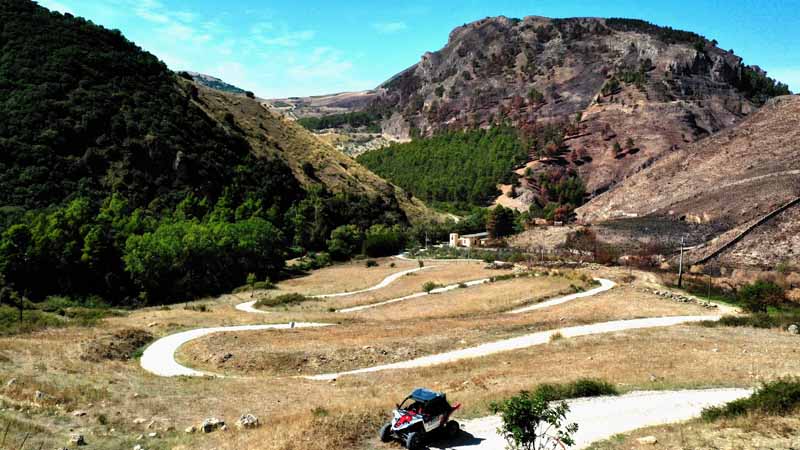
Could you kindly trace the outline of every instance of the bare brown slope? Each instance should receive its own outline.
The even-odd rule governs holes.
[[[596,222],[620,217],[643,216],[658,216],[670,219],[716,224],[723,233],[716,239],[690,253],[690,261],[696,261],[710,255],[766,215],[800,196],[800,96],[786,96],[773,99],[739,125],[667,155],[648,168],[624,181],[614,189],[597,197],[577,210],[583,221]],[[800,231],[800,225],[794,219],[798,214],[796,205],[760,225],[712,260],[726,264],[749,266],[768,266],[796,256],[800,251],[796,237]]]
[[[292,121],[268,110],[257,101],[246,97],[198,86],[200,103],[210,114],[221,122],[235,128],[247,138],[255,152],[267,155],[276,155],[286,161],[296,178],[306,187],[321,184],[334,193],[343,192],[381,198],[388,205],[398,205],[411,222],[443,218],[440,214],[434,212],[408,193],[381,178]]]
[[[800,96],[785,96],[774,99],[738,126],[721,132],[702,141],[672,152],[641,172],[629,178],[612,190],[597,197],[578,210],[579,217],[586,221],[597,221],[634,215],[666,215],[698,222],[719,222],[735,225],[744,223],[770,211],[800,194]]]

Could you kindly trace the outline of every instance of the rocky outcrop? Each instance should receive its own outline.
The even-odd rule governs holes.
[[[577,169],[591,192],[601,193],[667,153],[739,122],[761,102],[763,98],[745,85],[748,77],[765,75],[760,69],[743,65],[741,58],[697,34],[656,27],[640,21],[591,18],[553,19],[533,16],[522,19],[499,17],[483,19],[454,29],[442,50],[425,53],[417,64],[386,82],[373,108],[385,112],[384,132],[405,138],[414,133],[426,135],[445,129],[486,126],[505,120],[532,132],[555,122],[572,126],[568,147],[583,156]],[[623,144],[629,140],[635,144],[621,155],[611,151],[615,142]]]

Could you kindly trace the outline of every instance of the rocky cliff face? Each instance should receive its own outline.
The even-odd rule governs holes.
[[[569,131],[559,155],[574,165],[592,193],[600,193],[671,151],[732,125],[754,110],[765,97],[757,82],[766,79],[759,68],[745,66],[739,57],[697,34],[658,27],[636,20],[585,18],[565,19],[496,17],[477,21],[452,30],[447,45],[439,51],[423,54],[420,62],[381,85],[381,94],[373,105],[385,112],[384,132],[403,139],[413,134],[429,135],[439,130],[488,126],[505,120],[532,132],[548,124],[559,124]]]

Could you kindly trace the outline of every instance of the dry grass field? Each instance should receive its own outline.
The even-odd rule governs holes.
[[[65,447],[71,430],[85,435],[89,449],[129,449],[139,443],[147,449],[270,449],[399,448],[378,443],[374,433],[394,403],[418,385],[446,391],[451,399],[465,404],[459,417],[474,417],[488,413],[488,403],[543,382],[566,382],[582,377],[600,377],[613,383],[621,390],[753,385],[762,380],[800,372],[797,337],[775,330],[712,328],[690,325],[564,339],[541,346],[409,371],[388,371],[342,377],[332,383],[307,380],[295,375],[363,367],[570,325],[640,317],[705,314],[710,311],[695,305],[673,302],[641,292],[639,283],[653,279],[641,273],[633,284],[621,283],[622,273],[607,269],[587,275],[609,277],[622,284],[600,295],[514,316],[503,312],[516,305],[554,295],[580,280],[569,276],[521,278],[424,297],[351,314],[328,313],[325,298],[318,309],[276,310],[270,314],[249,314],[233,309],[236,303],[248,300],[249,294],[231,295],[168,308],[150,308],[107,319],[96,328],[68,328],[0,338],[0,433],[9,425],[8,446],[15,449],[29,431],[28,449]],[[240,375],[227,378],[161,378],[142,371],[137,359],[86,359],[90,343],[124,329],[143,329],[157,337],[196,327],[312,320],[337,324],[329,328],[240,333],[219,333],[191,342],[180,349],[179,358],[193,367]],[[182,430],[212,416],[231,422],[246,412],[257,415],[264,425],[256,430],[231,429],[208,434],[187,434]],[[364,263],[327,268],[295,281],[310,292],[339,290],[313,286],[312,280],[335,280],[345,269],[357,274]],[[345,288],[363,288],[385,277],[369,275]],[[73,416],[75,410],[85,411],[87,415]],[[402,284],[385,287],[402,291]],[[609,448],[636,448],[633,444]],[[37,400],[36,390],[46,394]]]
[[[606,450],[675,449],[688,450],[749,449],[792,450],[800,447],[800,413],[785,417],[776,417],[756,415],[710,423],[696,420],[680,424],[674,424],[645,428],[629,433],[615,436],[610,439],[592,445],[589,450]],[[654,444],[644,444],[637,441],[639,438],[654,436],[658,441]]]
[[[287,280],[278,284],[278,288],[290,292],[295,292],[305,295],[315,295],[362,290],[376,285],[386,277],[395,273],[417,267],[417,262],[390,258],[380,258],[373,260],[378,263],[378,267],[371,267],[367,268],[365,260],[355,261],[334,265],[323,270],[315,271],[306,276]]]

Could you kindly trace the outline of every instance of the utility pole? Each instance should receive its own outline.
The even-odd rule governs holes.
[[[682,237],[681,242],[680,252],[679,263],[678,284],[679,289],[680,288],[682,287],[683,265],[683,259],[684,249],[685,237]]]
[[[428,245],[429,240],[428,237],[428,233],[426,230],[425,235],[425,249],[428,250]]]

